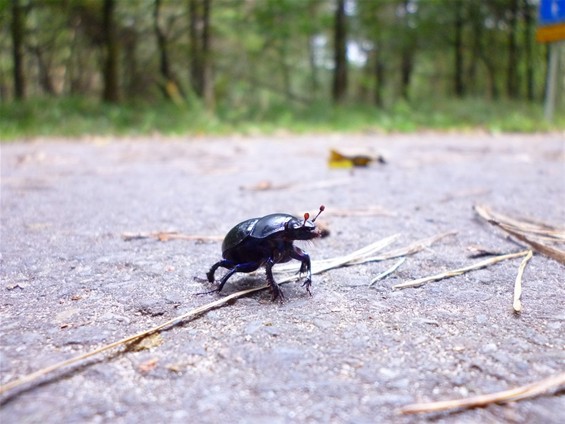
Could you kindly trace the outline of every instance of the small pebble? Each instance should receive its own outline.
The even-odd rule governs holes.
[[[483,324],[487,323],[488,319],[488,318],[486,315],[482,314],[475,316],[475,320],[477,324]]]
[[[483,345],[480,350],[483,353],[489,353],[497,351],[497,345],[494,343],[490,343]]]

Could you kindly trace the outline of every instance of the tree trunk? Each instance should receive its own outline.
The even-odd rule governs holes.
[[[190,81],[193,89],[197,96],[201,97],[202,91],[202,82],[200,65],[201,63],[201,58],[199,34],[199,23],[198,0],[189,0],[189,35],[190,43],[189,47],[190,59]]]
[[[50,95],[55,95],[55,89],[53,83],[51,79],[49,63],[45,59],[41,46],[33,46],[30,48],[36,58],[38,70],[39,83],[41,87],[44,92]]]
[[[315,54],[314,35],[310,34],[308,38],[308,55],[310,71],[310,85],[314,100],[318,97],[319,85],[318,70],[315,58]]]
[[[12,0],[11,4],[12,10],[12,15],[11,30],[13,50],[12,49],[14,65],[13,69],[14,87],[14,95],[16,99],[21,100],[25,98],[25,74],[23,62],[23,48],[25,27],[23,10],[18,0]]]
[[[316,61],[316,53],[315,38],[317,34],[316,30],[314,26],[309,26],[307,33],[307,47],[310,72],[310,86],[313,99],[317,99],[320,87],[318,67]],[[317,3],[310,1],[308,5],[308,17],[311,22],[315,21],[317,16],[316,11]]]
[[[409,49],[405,49],[402,54],[401,61],[401,95],[404,100],[409,100],[409,88],[413,66],[413,54]]]
[[[342,103],[345,99],[347,88],[347,34],[345,8],[345,0],[337,0],[337,5],[335,14],[334,31],[334,66],[333,87],[333,91],[332,91],[334,103]]]
[[[532,35],[535,23],[533,17],[534,13],[533,6],[526,0],[522,0],[524,15],[524,22],[525,26],[524,37],[524,50],[526,65],[526,96],[529,101],[533,101],[535,96],[534,87],[534,74],[533,51],[533,35]]]
[[[455,8],[454,35],[454,88],[455,96],[460,98],[464,96],[465,92],[463,77],[463,28],[464,24],[462,6],[462,1],[457,1],[453,3]]]
[[[468,19],[473,33],[470,57],[473,59],[469,61],[466,73],[466,81],[471,82],[470,88],[466,86],[464,90],[466,95],[467,94],[477,95],[483,87],[479,87],[477,76],[479,63],[482,57],[484,41],[484,35],[485,33],[483,24],[484,18],[481,12],[479,3],[475,2],[468,5]]]
[[[401,97],[405,100],[409,100],[409,87],[413,69],[414,67],[414,54],[415,44],[413,31],[410,27],[409,22],[409,0],[404,0],[402,4],[404,11],[404,21],[403,23],[404,37],[401,54],[401,61],[400,70],[401,74],[400,89]]]
[[[173,73],[170,64],[168,49],[168,42],[167,37],[161,28],[159,23],[161,6],[161,0],[155,0],[153,14],[154,26],[154,30],[156,38],[159,56],[159,68],[161,76],[161,81],[159,82],[159,86],[164,96],[168,99],[178,103],[182,102],[179,86]]]
[[[103,28],[105,52],[106,54],[103,72],[104,85],[103,98],[104,102],[117,103],[119,100],[118,77],[118,53],[119,55],[118,43],[114,21],[115,0],[104,0],[103,9]]]
[[[203,15],[202,46],[202,54],[203,66],[202,79],[203,95],[206,107],[209,110],[213,109],[214,105],[214,93],[211,54],[210,19],[211,11],[211,0],[203,0]]]
[[[495,35],[492,30],[487,32],[484,38],[485,43],[481,50],[481,58],[485,66],[487,73],[487,78],[488,94],[491,99],[496,100],[500,97],[499,86],[498,88],[497,78],[498,74],[495,59],[488,49],[483,47],[486,46],[496,46],[496,39]]]
[[[189,30],[190,44],[190,68],[191,84],[197,96],[204,100],[205,105],[209,109],[213,108],[214,97],[213,94],[213,80],[210,53],[210,26],[211,0],[189,0],[189,6],[190,26]]]
[[[507,94],[509,98],[517,98],[519,94],[518,91],[518,78],[517,67],[518,63],[517,48],[517,44],[516,37],[517,39],[518,5],[518,0],[510,0],[510,13],[508,41],[508,57],[507,80]]]
[[[163,78],[167,80],[171,79],[171,74],[167,46],[167,42],[166,37],[160,27],[159,23],[161,0],[155,0],[153,18],[154,16],[154,29],[156,37],[159,54],[159,65],[160,72]]]
[[[384,86],[385,82],[385,66],[384,62],[381,57],[382,55],[378,46],[374,53],[375,58],[374,69],[375,82],[374,91],[374,102],[377,107],[381,108],[384,106],[383,91]]]
[[[284,91],[288,99],[290,99],[292,94],[291,81],[291,70],[288,64],[287,55],[287,44],[285,39],[279,45],[277,50],[280,62]]]
[[[122,83],[123,85],[123,94],[125,91],[125,98],[130,99],[139,98],[146,94],[146,90],[140,78],[137,51],[138,40],[136,32],[128,28],[126,28],[122,37],[121,38],[121,43],[124,55],[123,62],[126,65],[124,71]]]
[[[497,100],[499,97],[499,91],[497,83],[497,76],[496,67],[492,60],[486,58],[486,54],[484,60],[487,73],[487,78],[489,97],[494,100]]]

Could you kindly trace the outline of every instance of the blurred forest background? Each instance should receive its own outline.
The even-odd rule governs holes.
[[[550,124],[543,122],[542,108],[548,59],[548,46],[535,41],[539,0],[0,0],[0,137],[7,138],[36,134],[74,135],[92,133],[143,134],[155,132],[170,134],[266,130],[284,128],[292,130],[415,130],[423,128],[477,128],[530,131],[565,127],[564,117]]]

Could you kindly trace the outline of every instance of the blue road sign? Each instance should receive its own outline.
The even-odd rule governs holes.
[[[540,4],[539,13],[539,25],[541,26],[552,25],[560,23],[565,23],[565,0],[541,0]]]

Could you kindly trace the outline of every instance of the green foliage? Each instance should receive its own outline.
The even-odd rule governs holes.
[[[242,122],[295,128],[310,125],[309,117],[317,117],[311,124],[321,126],[332,117],[345,128],[358,127],[360,121],[383,128],[405,129],[465,125],[454,116],[459,107],[449,110],[450,100],[432,106],[429,113],[420,114],[421,100],[458,97],[467,99],[462,105],[475,104],[473,98],[494,99],[493,106],[480,101],[480,110],[493,110],[505,99],[542,101],[547,59],[546,45],[534,43],[537,0],[440,0],[418,1],[394,0],[348,0],[346,4],[348,49],[347,88],[344,104],[355,108],[344,110],[331,107],[334,70],[335,0],[160,0],[159,15],[154,14],[155,0],[117,0],[113,24],[118,40],[116,92],[126,103],[114,114],[105,106],[92,106],[104,91],[108,67],[104,66],[108,52],[101,0],[18,0],[24,13],[24,42],[21,85],[29,98],[72,97],[66,101],[52,100],[61,109],[77,102],[76,96],[90,99],[90,107],[96,109],[92,125],[93,131],[146,132],[145,127],[167,133],[168,128],[154,128],[165,119],[149,105],[157,104],[176,118],[183,113],[192,120],[190,128],[240,127]],[[10,26],[12,15],[11,1],[0,1],[0,56],[0,100],[7,108],[16,93]],[[35,100],[15,108],[37,117],[36,122],[45,122]],[[210,5],[209,33],[192,34],[191,29],[203,27],[202,9]],[[185,109],[159,103],[164,98],[191,106]],[[78,117],[68,130],[80,126],[89,131],[88,124]],[[483,125],[474,114],[468,124],[473,127]],[[373,104],[387,107],[374,117]],[[107,126],[102,122],[115,114],[120,115]],[[199,102],[205,102],[211,113],[204,113]],[[530,121],[518,119],[518,127]],[[180,126],[172,123],[170,132]],[[133,123],[128,129],[123,121]],[[563,106],[562,95],[557,100]]]
[[[565,113],[556,113],[557,118],[553,124],[545,123],[541,106],[511,101],[494,102],[475,99],[410,103],[398,102],[387,110],[366,106],[336,107],[323,102],[312,106],[292,107],[283,102],[267,107],[219,108],[215,114],[205,111],[200,105],[180,106],[164,101],[158,104],[134,103],[119,105],[110,105],[83,98],[62,98],[33,100],[11,103],[0,103],[0,140],[5,141],[24,138],[46,137],[117,136],[134,136],[158,134],[168,136],[239,133],[244,134],[269,134],[285,131],[296,133],[317,132],[322,133],[338,131],[351,132],[410,132],[422,130],[448,130],[471,131],[475,130],[524,132],[565,130]]]

